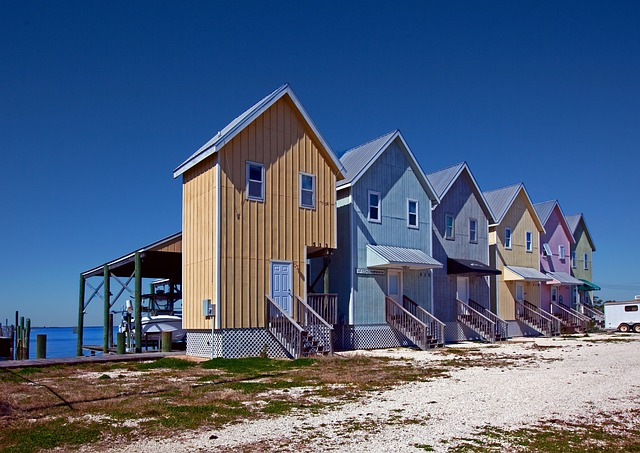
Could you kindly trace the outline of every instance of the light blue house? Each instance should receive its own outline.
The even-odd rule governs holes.
[[[330,292],[338,294],[338,324],[336,328],[339,349],[370,349],[414,344],[424,349],[443,343],[444,325],[428,314],[433,308],[432,269],[441,267],[441,263],[432,258],[431,211],[438,198],[402,135],[396,130],[348,151],[340,159],[345,171],[345,179],[337,183],[337,199],[338,246],[329,266]]]

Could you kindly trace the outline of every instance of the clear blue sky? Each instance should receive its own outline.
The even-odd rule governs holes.
[[[0,184],[0,234],[4,241],[0,258],[0,321],[12,320],[17,308],[37,325],[76,325],[79,273],[181,229],[181,181],[172,179],[172,170],[237,115],[283,83],[288,81],[336,153],[399,127],[427,173],[466,159],[484,191],[523,181],[534,202],[558,199],[566,215],[584,212],[595,241],[594,281],[602,286],[601,298],[622,300],[640,294],[638,212],[638,169],[640,145],[640,4],[632,1],[583,1],[470,2],[178,2],[0,2],[0,154],[4,171]],[[86,324],[101,324],[100,301],[91,303]]]

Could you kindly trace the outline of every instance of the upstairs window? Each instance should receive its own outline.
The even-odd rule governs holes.
[[[550,247],[548,243],[544,243],[543,246],[543,255],[546,256],[552,256],[552,253]]]
[[[415,200],[407,199],[407,227],[412,228],[418,229],[418,202]]]
[[[589,269],[588,258],[589,258],[587,253],[585,253],[584,256],[584,270],[588,270]]]
[[[526,251],[528,252],[532,252],[533,250],[533,236],[531,231],[526,231]]]
[[[476,243],[478,242],[477,233],[477,226],[478,224],[477,219],[470,219],[469,222],[469,241],[472,243]]]
[[[508,249],[512,249],[512,232],[510,228],[505,228],[505,248]]]
[[[456,239],[455,238],[455,219],[453,215],[449,213],[445,214],[445,239],[452,240]]]
[[[261,164],[247,161],[246,166],[246,193],[247,199],[260,201],[264,201],[264,166]]]
[[[369,190],[368,193],[368,220],[371,222],[381,223],[380,200],[380,194],[381,193]]]
[[[304,173],[300,173],[299,182],[300,191],[299,195],[299,199],[300,207],[305,208],[311,209],[315,209],[316,203],[316,180],[315,175],[308,174]]]
[[[571,254],[571,267],[574,269],[576,269],[577,265],[576,260],[576,251],[572,251]]]
[[[565,246],[563,245],[559,245],[559,259],[561,260],[565,260],[566,257],[565,252]]]

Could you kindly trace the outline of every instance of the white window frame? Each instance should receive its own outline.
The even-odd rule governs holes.
[[[565,260],[566,258],[566,249],[564,245],[559,245],[558,247],[558,251],[559,259],[561,260]]]
[[[299,174],[299,208],[310,209],[315,210],[316,206],[316,176],[313,174],[301,172]],[[304,189],[302,183],[303,177],[310,177],[312,180],[312,186],[311,190],[312,194],[312,205],[307,205],[303,204],[303,192],[309,192],[309,189]]]
[[[367,203],[368,207],[367,216],[367,221],[375,223],[381,223],[381,196],[380,192],[375,191],[371,190],[368,190],[367,197]],[[376,195],[378,199],[378,204],[374,206],[371,203],[371,195]],[[373,207],[377,208],[377,218],[371,218],[371,208]]]
[[[526,252],[530,252],[529,253],[533,252],[533,233],[530,231],[526,231],[525,234]]]
[[[478,243],[478,220],[475,218],[470,218],[469,221],[469,242],[472,243]],[[475,224],[475,228],[472,228],[472,224]]]
[[[576,252],[574,249],[571,253],[571,267],[574,269],[578,268],[577,267],[577,263]]]
[[[586,253],[584,253],[584,270],[588,270],[589,269],[588,260],[588,254]]]
[[[543,255],[546,256],[552,256],[552,253],[550,247],[548,243],[543,243],[545,244],[542,244],[543,251]]]
[[[265,189],[265,168],[263,164],[256,162],[246,161],[246,199],[250,200],[259,201],[264,201]],[[250,182],[259,182],[256,180],[250,180],[250,169],[252,166],[261,168],[261,179],[260,183],[261,193],[259,197],[255,196],[251,196],[249,189]]]
[[[512,249],[512,232],[511,228],[505,228],[505,249]]]
[[[444,235],[445,239],[450,240],[455,240],[455,217],[453,214],[449,213],[445,213],[445,228]],[[448,219],[451,219],[451,233],[449,236]]]
[[[414,199],[407,198],[407,227],[414,229],[419,229],[419,210],[418,201]],[[411,203],[415,204],[415,213],[411,214]],[[411,219],[412,214],[415,216],[415,224],[412,224]]]

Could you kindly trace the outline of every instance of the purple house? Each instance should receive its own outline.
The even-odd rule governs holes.
[[[544,202],[533,205],[545,229],[545,233],[540,238],[540,270],[553,280],[541,284],[540,297],[541,308],[559,318],[566,329],[583,330],[588,320],[581,314],[571,308],[576,297],[578,287],[583,283],[571,275],[571,245],[575,243],[572,232],[568,224],[557,200]]]

